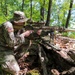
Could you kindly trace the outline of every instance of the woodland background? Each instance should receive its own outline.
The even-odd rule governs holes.
[[[34,20],[35,21],[42,21],[46,22],[47,27],[48,25],[53,26],[62,26],[68,28],[68,27],[73,28],[75,28],[75,17],[74,19],[75,15],[75,0],[0,0],[0,24],[1,24],[6,21],[10,19],[11,17],[12,19],[13,13],[13,12],[19,10],[24,12],[27,18],[30,18]],[[72,32],[68,33],[68,37],[70,35],[74,38],[75,36],[72,34],[75,34],[74,32],[70,33]]]

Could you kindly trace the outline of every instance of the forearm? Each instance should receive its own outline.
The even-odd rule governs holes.
[[[32,30],[27,30],[29,31],[26,31],[21,34],[16,36],[16,44],[20,44],[21,42],[21,44],[25,42],[25,37],[28,37],[32,32]]]

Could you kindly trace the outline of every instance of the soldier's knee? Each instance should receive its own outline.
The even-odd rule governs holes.
[[[5,61],[2,65],[2,69],[9,72],[10,73],[15,75],[19,75],[17,74],[20,70],[19,66],[14,56],[13,55],[9,55],[8,57],[8,54],[5,58]]]

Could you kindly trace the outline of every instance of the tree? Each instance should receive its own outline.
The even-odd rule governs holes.
[[[44,12],[45,0],[44,0],[42,6],[41,4],[40,11],[41,21],[44,21]]]
[[[71,11],[73,3],[73,0],[70,0],[70,4],[69,11],[67,18],[65,27],[68,28],[69,23],[71,15]]]
[[[24,11],[24,0],[22,0],[22,11]]]
[[[48,12],[47,17],[46,23],[45,26],[49,26],[50,22],[50,18],[51,12],[52,0],[49,0]]]
[[[32,0],[30,0],[30,11],[31,9],[30,17],[32,20]]]
[[[5,16],[9,15],[8,14],[7,4],[7,0],[5,0]]]

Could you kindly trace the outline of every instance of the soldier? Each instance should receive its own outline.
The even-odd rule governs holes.
[[[2,69],[3,69],[8,72],[14,75],[19,75],[20,68],[14,56],[14,50],[16,50],[21,44],[25,42],[25,37],[28,37],[32,32],[32,30],[25,31],[23,28],[24,25],[27,20],[27,18],[26,18],[24,13],[20,11],[15,11],[14,14],[13,19],[11,19],[11,20],[6,22],[1,25],[0,30],[0,64],[2,65]]]

